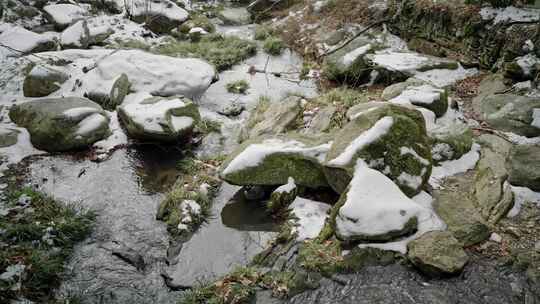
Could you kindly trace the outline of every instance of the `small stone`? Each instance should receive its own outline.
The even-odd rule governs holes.
[[[499,234],[495,233],[492,233],[490,236],[489,240],[497,243],[501,243],[502,242],[502,238]]]

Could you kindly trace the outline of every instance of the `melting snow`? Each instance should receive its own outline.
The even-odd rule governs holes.
[[[328,215],[327,214],[331,207],[330,205],[321,202],[313,201],[308,199],[297,197],[289,207],[292,213],[298,220],[291,220],[295,225],[292,230],[292,232],[297,234],[297,241],[303,241],[307,239],[312,239],[317,237],[322,229]]]
[[[402,104],[431,104],[434,102],[439,100],[444,92],[445,91],[434,87],[430,85],[422,85],[420,86],[415,86],[409,87],[405,90],[398,96],[388,101],[393,103]]]
[[[513,217],[519,214],[522,205],[527,202],[536,204],[540,205],[540,192],[536,192],[530,189],[525,187],[511,186],[511,189],[514,194],[514,205],[508,213],[507,217]]]
[[[439,166],[433,167],[431,176],[429,182],[434,188],[439,188],[443,179],[447,177],[462,173],[474,168],[476,164],[480,157],[480,152],[479,154],[480,146],[477,144],[473,144],[470,151],[465,154],[460,158],[456,160],[451,160],[439,163]]]
[[[274,190],[275,193],[289,193],[295,189],[296,189],[296,186],[294,178],[290,177],[289,176],[287,184],[283,185],[279,187]]]

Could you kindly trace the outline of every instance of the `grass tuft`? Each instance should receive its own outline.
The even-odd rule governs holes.
[[[271,36],[265,39],[263,46],[264,51],[269,54],[275,56],[280,55],[285,48],[285,45],[283,41],[279,38]]]
[[[248,82],[245,80],[239,80],[227,84],[226,86],[227,90],[229,93],[240,94],[245,94],[249,88],[250,87]]]

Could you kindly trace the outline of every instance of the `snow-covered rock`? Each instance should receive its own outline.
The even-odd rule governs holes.
[[[87,10],[81,6],[65,3],[67,4],[53,4],[44,6],[42,10],[46,13],[46,17],[50,20],[49,21],[54,23],[57,29],[62,30],[79,20],[80,20],[88,16]]]
[[[171,1],[167,0],[127,0],[127,5],[126,10],[129,11],[134,21],[141,23],[145,23],[148,28],[156,33],[169,33],[172,29],[181,24],[188,19],[188,12]]]
[[[71,48],[87,48],[90,43],[90,34],[87,22],[85,20],[81,20],[68,27],[61,33],[60,37],[60,41],[62,48],[66,49]]]
[[[24,97],[43,97],[48,95],[58,90],[61,86],[69,77],[66,73],[54,67],[42,64],[36,64],[30,71],[24,80],[23,87]]]
[[[280,186],[273,191],[267,204],[267,209],[271,212],[278,212],[293,202],[297,196],[298,190],[297,186],[293,178],[289,177],[287,184]]]
[[[118,108],[118,114],[127,131],[128,136],[141,140],[172,142],[184,139],[189,136],[200,119],[200,115],[197,107],[194,103],[187,99],[182,97],[171,97],[167,98],[159,97],[152,97],[147,94],[146,98],[140,98],[131,102],[127,102]]]
[[[437,117],[441,117],[446,113],[448,106],[448,98],[447,93],[444,89],[440,89],[430,85],[425,84],[425,85],[407,87],[397,96],[389,100],[390,102],[398,104],[412,104],[417,106],[426,108],[434,112]]]
[[[367,62],[381,71],[385,71],[391,75],[395,75],[397,79],[405,77],[409,77],[427,71],[437,69],[447,69],[454,70],[459,68],[458,63],[454,61],[422,54],[413,52],[409,52],[386,50],[379,51],[374,54],[367,54],[365,57]]]
[[[49,36],[32,32],[20,27],[11,27],[1,32],[0,37],[0,43],[7,47],[0,47],[0,58],[3,56],[19,56],[23,54],[53,50],[57,46],[53,39]]]
[[[129,94],[131,84],[126,74],[121,74],[121,75],[109,81],[101,82],[97,85],[92,88],[88,88],[87,92],[86,92],[84,96],[99,104],[105,109],[113,111],[118,106],[123,102],[125,97]]]
[[[27,129],[31,136],[31,142],[36,147],[48,151],[64,151],[85,148],[109,135],[109,118],[100,106],[84,98],[69,97],[67,98],[61,98],[41,99],[20,104],[11,108],[9,115],[12,121]]]

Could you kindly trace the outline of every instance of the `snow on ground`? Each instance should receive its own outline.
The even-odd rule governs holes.
[[[330,150],[331,143],[328,143],[313,147],[309,147],[302,143],[301,142],[292,140],[286,141],[279,139],[267,139],[260,143],[250,145],[233,159],[223,171],[225,175],[259,165],[268,156],[275,153],[285,153],[298,154],[315,159],[322,163],[326,157],[326,153]]]
[[[484,20],[492,20],[495,24],[503,22],[534,22],[540,20],[540,10],[532,8],[518,8],[511,6],[503,8],[484,7],[480,10],[480,14]]]
[[[329,161],[328,164],[332,166],[343,166],[350,163],[355,154],[364,147],[378,140],[386,134],[388,133],[393,124],[393,118],[390,116],[385,116],[376,122],[372,127],[361,134],[348,145],[342,153],[335,158]]]
[[[540,192],[536,192],[530,189],[525,187],[511,186],[511,189],[514,194],[514,204],[512,208],[508,213],[507,217],[513,217],[519,214],[521,207],[525,202],[534,203],[540,206]]]
[[[465,154],[460,158],[456,160],[446,161],[441,163],[437,166],[433,167],[431,176],[429,182],[434,188],[440,188],[443,180],[447,177],[455,175],[459,173],[463,173],[474,168],[480,157],[480,146],[475,143],[469,152]]]
[[[291,220],[294,226],[292,230],[293,235],[295,232],[297,241],[303,241],[307,239],[312,239],[317,237],[322,229],[328,216],[328,211],[330,210],[331,206],[325,203],[315,201],[299,197],[297,197],[289,207],[292,214],[296,219]]]

